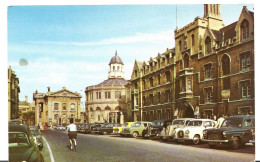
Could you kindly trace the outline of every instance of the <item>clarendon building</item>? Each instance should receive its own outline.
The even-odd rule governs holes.
[[[15,73],[11,68],[11,66],[9,66],[8,73],[8,120],[14,119],[18,119],[20,115],[19,112],[19,96],[20,90],[19,83],[19,79]]]
[[[133,120],[149,120],[185,117],[192,117],[216,119],[223,115],[255,114],[254,69],[254,13],[250,11],[244,6],[238,20],[226,26],[223,23],[220,12],[220,5],[216,4],[204,4],[204,17],[196,17],[193,22],[180,29],[176,28],[175,33],[175,48],[169,49],[164,53],[160,54],[156,57],[144,62],[135,61],[130,83],[127,84],[127,92],[130,96],[126,98],[127,107],[131,109]]]
[[[46,125],[52,127],[58,125],[65,125],[69,124],[71,118],[73,118],[74,122],[77,123],[81,123],[85,122],[81,120],[81,101],[82,95],[81,97],[80,93],[70,91],[64,87],[60,90],[55,92],[51,92],[49,87],[48,86],[48,91],[45,93],[38,93],[37,89],[36,91],[33,95],[33,99],[35,103],[35,125],[39,125],[42,129],[44,125]]]
[[[127,120],[125,114],[126,116],[125,105],[125,86],[127,82],[124,78],[125,74],[124,73],[124,65],[121,59],[116,52],[114,56],[110,59],[109,66],[108,79],[96,85],[90,86],[85,88],[86,100],[86,104],[87,122],[92,123],[96,123],[94,122],[101,123],[105,122],[116,123],[123,123]]]

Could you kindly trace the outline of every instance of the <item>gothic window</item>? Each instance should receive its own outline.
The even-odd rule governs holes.
[[[188,54],[185,54],[184,59],[184,68],[188,68],[189,66],[189,58]]]
[[[212,64],[207,64],[204,66],[205,70],[205,79],[209,79],[212,78]]]
[[[249,22],[247,20],[243,20],[241,24],[241,37],[242,41],[243,41],[249,38]]]
[[[250,70],[250,62],[251,62],[250,58],[250,54],[248,53],[244,54],[241,54],[240,57],[240,67],[241,71]]]
[[[224,78],[223,81],[223,90],[226,90],[230,89],[230,78],[228,77],[229,78]]]
[[[223,75],[227,75],[230,74],[230,57],[229,59],[228,55],[225,54],[222,58],[222,73]]]
[[[158,85],[162,84],[161,83],[161,79],[160,81],[161,75],[160,74],[156,77],[158,77]]]
[[[152,77],[148,80],[150,80],[150,87],[153,87],[153,78]]]
[[[180,39],[179,44],[179,52],[181,52],[182,48],[181,49],[182,43]]]
[[[195,43],[194,37],[194,34],[192,34],[191,39],[191,43],[193,47]]]
[[[212,92],[213,94],[212,89],[210,86],[210,88],[206,88],[204,89],[205,99],[205,103],[207,103],[212,102]]]
[[[248,81],[242,81],[240,82],[241,90],[241,97],[244,98],[250,98],[251,96],[251,87],[249,79]]]
[[[150,99],[150,105],[154,104],[153,103],[153,94],[151,94],[149,95]]]
[[[166,82],[170,82],[171,80],[170,81],[171,78],[170,73],[171,75],[170,71],[166,71],[165,73],[166,77]]]
[[[70,108],[71,111],[75,111],[75,103],[71,103]]]
[[[167,102],[171,102],[172,99],[171,92],[170,90],[165,90],[166,96],[166,100]]]
[[[206,55],[207,55],[211,53],[211,41],[210,37],[207,37],[205,41],[205,51]]]
[[[161,103],[161,92],[157,92],[158,98],[158,103]]]
[[[54,110],[58,110],[59,108],[58,109],[59,105],[58,103],[54,103]]]

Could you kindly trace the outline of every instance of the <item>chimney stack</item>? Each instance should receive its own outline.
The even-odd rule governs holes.
[[[47,89],[48,87],[48,92],[50,92],[50,87],[48,85]]]

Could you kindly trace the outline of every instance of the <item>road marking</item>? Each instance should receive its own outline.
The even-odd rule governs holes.
[[[50,153],[51,162],[55,162],[54,159],[52,152],[48,143],[44,137],[43,138],[47,145],[48,149]]]

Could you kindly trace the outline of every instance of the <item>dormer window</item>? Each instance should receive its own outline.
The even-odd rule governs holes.
[[[241,37],[242,41],[243,41],[249,38],[249,22],[247,20],[243,20],[241,24]]]
[[[211,53],[211,41],[210,37],[207,37],[205,41],[205,51],[206,55],[207,55]]]

